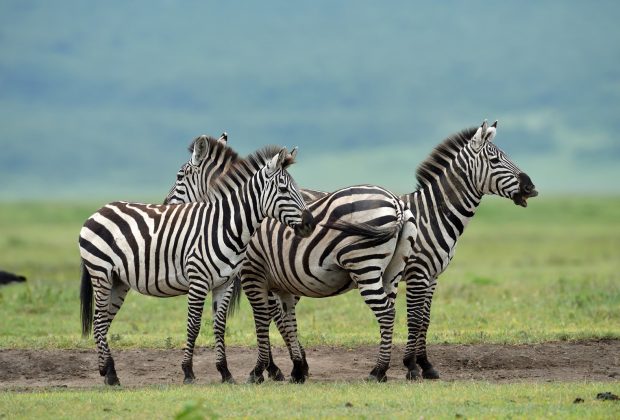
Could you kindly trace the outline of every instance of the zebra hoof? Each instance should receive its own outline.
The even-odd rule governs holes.
[[[106,375],[104,381],[105,385],[112,386],[120,386],[120,382],[118,377],[115,375]]]
[[[422,377],[425,379],[433,380],[437,380],[441,378],[437,370],[432,367],[430,368],[422,371]]]
[[[236,382],[232,376],[227,376],[229,377],[222,378],[222,381],[220,381],[224,384],[236,384]]]
[[[262,375],[263,374],[257,375],[253,372],[252,372],[249,377],[247,383],[250,384],[260,384],[264,382],[264,376]]]
[[[387,382],[387,376],[385,372],[376,372],[374,369],[369,375],[367,379],[367,381],[380,383]]]
[[[416,369],[411,369],[413,370],[409,370],[406,375],[406,380],[411,381],[417,381],[421,379],[421,377],[419,371]]]
[[[194,377],[185,377],[183,383],[186,385],[190,385],[194,383],[195,379]]]
[[[284,375],[280,369],[277,369],[277,371],[271,372],[269,374],[269,378],[277,382],[281,382],[285,380],[285,376]]]
[[[292,377],[289,380],[290,383],[298,384],[302,384],[305,383],[306,377],[303,375],[299,377],[290,376]]]

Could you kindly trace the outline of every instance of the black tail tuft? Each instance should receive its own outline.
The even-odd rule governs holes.
[[[82,337],[88,337],[92,331],[93,317],[93,289],[89,273],[85,266],[84,261],[81,262],[81,288],[80,292],[81,308]]]
[[[236,313],[238,309],[240,304],[241,294],[241,280],[239,276],[235,276],[233,283],[233,291],[230,300],[227,312],[228,316],[232,316]]]

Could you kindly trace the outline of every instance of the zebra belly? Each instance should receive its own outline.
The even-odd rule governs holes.
[[[305,274],[296,273],[285,276],[281,274],[275,275],[271,273],[269,284],[269,289],[293,294],[293,295],[309,297],[320,298],[332,296],[347,292],[355,286],[351,279],[350,275],[343,269],[336,267],[331,268],[313,267],[312,272]]]

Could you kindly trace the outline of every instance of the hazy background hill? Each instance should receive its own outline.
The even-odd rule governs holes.
[[[49,1],[0,1],[0,201],[20,198],[121,199],[162,199],[181,163],[187,160],[186,146],[196,134],[229,132],[231,145],[244,154],[268,143],[300,146],[299,164],[291,171],[302,186],[325,189],[365,182],[379,183],[402,193],[415,188],[414,169],[436,143],[457,130],[480,123],[484,118],[501,120],[497,141],[534,180],[540,192],[620,192],[620,164],[620,54],[620,2],[515,2],[442,1],[432,5],[407,1],[390,2],[332,1],[295,2]]]

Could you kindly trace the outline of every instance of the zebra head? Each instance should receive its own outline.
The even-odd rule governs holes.
[[[181,167],[177,174],[175,182],[164,200],[163,204],[172,204],[185,203],[199,201],[206,197],[208,188],[211,182],[225,171],[229,163],[237,159],[237,155],[230,149],[226,147],[219,147],[227,145],[227,133],[225,132],[217,139],[206,135],[202,135],[194,139],[190,145],[189,150],[192,154],[190,160]]]
[[[290,154],[285,148],[282,148],[279,153],[274,156],[267,163],[264,168],[265,174],[265,184],[261,201],[262,211],[268,216],[276,219],[294,229],[296,235],[303,237],[308,237],[313,231],[315,227],[315,222],[295,182],[286,169],[293,163],[297,153],[297,148],[294,148]]]
[[[512,199],[515,204],[527,208],[527,199],[539,195],[529,176],[518,168],[501,149],[493,143],[497,127],[497,120],[490,128],[485,120],[477,130],[469,143],[474,153],[474,177],[478,190],[483,194],[493,194]]]

